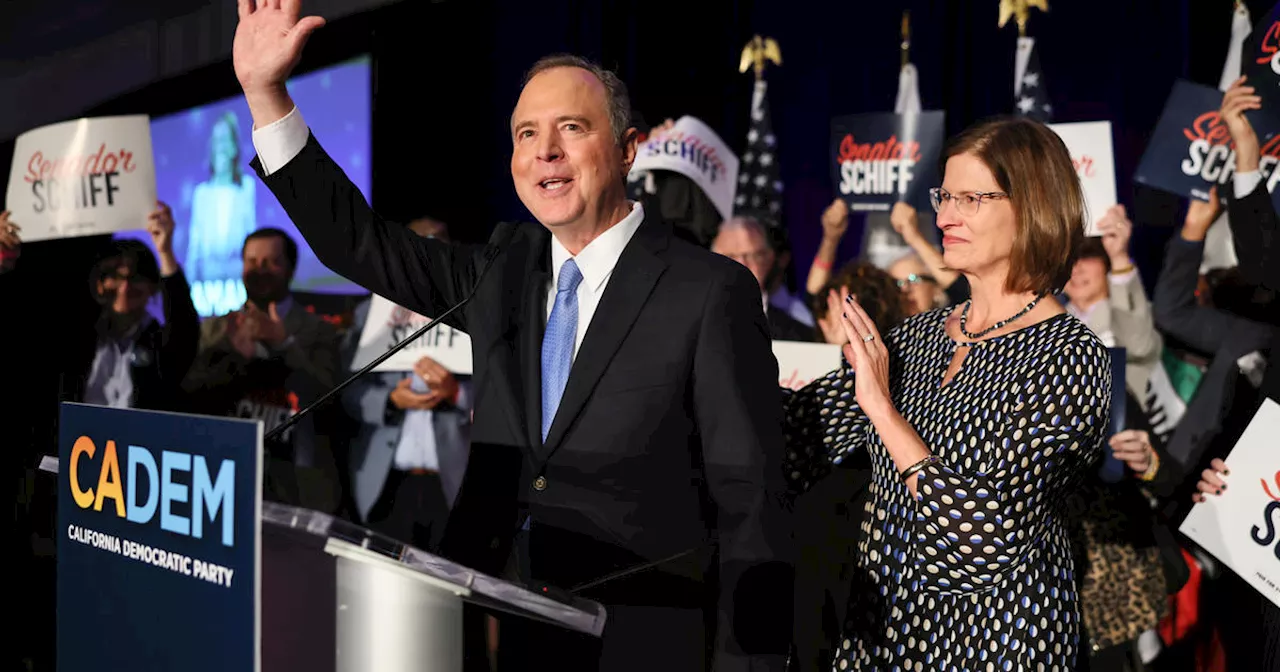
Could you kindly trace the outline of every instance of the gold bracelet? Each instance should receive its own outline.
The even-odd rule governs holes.
[[[1159,469],[1160,462],[1158,454],[1153,448],[1151,451],[1151,463],[1146,471],[1138,476],[1142,481],[1147,482],[1153,481]]]
[[[941,461],[936,455],[930,455],[904,470],[899,477],[905,482],[929,465]]]
[[[1111,275],[1119,275],[1130,272],[1135,270],[1135,266],[1131,264],[1127,266],[1119,269],[1113,268],[1110,272]]]

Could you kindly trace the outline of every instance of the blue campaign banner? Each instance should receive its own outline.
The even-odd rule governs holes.
[[[1235,172],[1235,153],[1228,129],[1218,113],[1224,93],[1214,88],[1179,79],[1175,84],[1134,176],[1136,182],[1181,196],[1207,201],[1211,186],[1217,183],[1219,200],[1225,200]],[[1261,109],[1245,113],[1258,136],[1261,147],[1260,169],[1266,177],[1265,184],[1274,201],[1277,196],[1276,189],[1280,171],[1273,171],[1280,159],[1280,125],[1273,120],[1275,112],[1268,114]]]
[[[188,672],[256,671],[260,669],[259,599],[262,432],[259,422],[72,404],[62,404],[59,437],[57,576],[57,659],[60,672],[96,672],[100,670],[181,670]]]
[[[1247,77],[1246,85],[1254,87],[1257,93],[1262,99],[1263,110],[1280,110],[1280,2],[1277,2],[1254,27],[1244,45],[1241,67],[1242,73]]]
[[[932,210],[928,194],[930,188],[940,186],[939,161],[945,138],[945,113],[941,111],[927,111],[909,115],[886,113],[859,114],[834,118],[831,125],[831,153],[833,182],[852,212],[888,212],[900,200],[920,210]]]

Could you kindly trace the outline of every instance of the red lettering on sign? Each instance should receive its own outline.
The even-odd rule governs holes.
[[[904,144],[897,139],[896,135],[892,135],[885,141],[870,143],[857,143],[852,134],[846,134],[841,141],[837,160],[838,164],[859,160],[872,161],[894,159],[907,159],[918,162],[920,158],[919,143],[914,141]]]
[[[1280,50],[1280,21],[1275,22],[1266,30],[1260,43],[1260,51],[1266,55],[1256,58],[1257,64],[1265,64],[1271,60],[1271,56]]]
[[[1073,158],[1073,162],[1076,172],[1082,177],[1094,177],[1094,158],[1088,155],[1084,155],[1078,158]]]
[[[135,171],[137,167],[131,151],[122,148],[108,153],[104,142],[95,152],[51,158],[38,150],[31,155],[27,163],[27,172],[22,179],[28,183],[40,182],[51,178],[72,177],[119,172],[129,173]]]
[[[1270,489],[1265,477],[1259,480],[1265,493],[1272,500],[1280,501],[1280,494],[1273,494]],[[1277,471],[1274,478],[1277,488],[1277,492],[1280,492],[1280,471]]]

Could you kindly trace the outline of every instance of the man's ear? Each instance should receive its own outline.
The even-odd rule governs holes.
[[[629,173],[636,157],[638,149],[638,130],[633,127],[625,131],[621,144],[621,149],[624,168],[624,175]]]

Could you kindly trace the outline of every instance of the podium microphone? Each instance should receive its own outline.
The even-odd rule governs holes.
[[[286,431],[365,374],[427,333],[450,315],[471,301],[496,257],[504,249],[514,232],[517,224],[498,224],[506,229],[498,232],[498,241],[486,245],[483,264],[469,294],[459,302],[398,343],[354,373],[345,380],[305,407],[282,423],[265,434],[264,442],[277,439]]]

